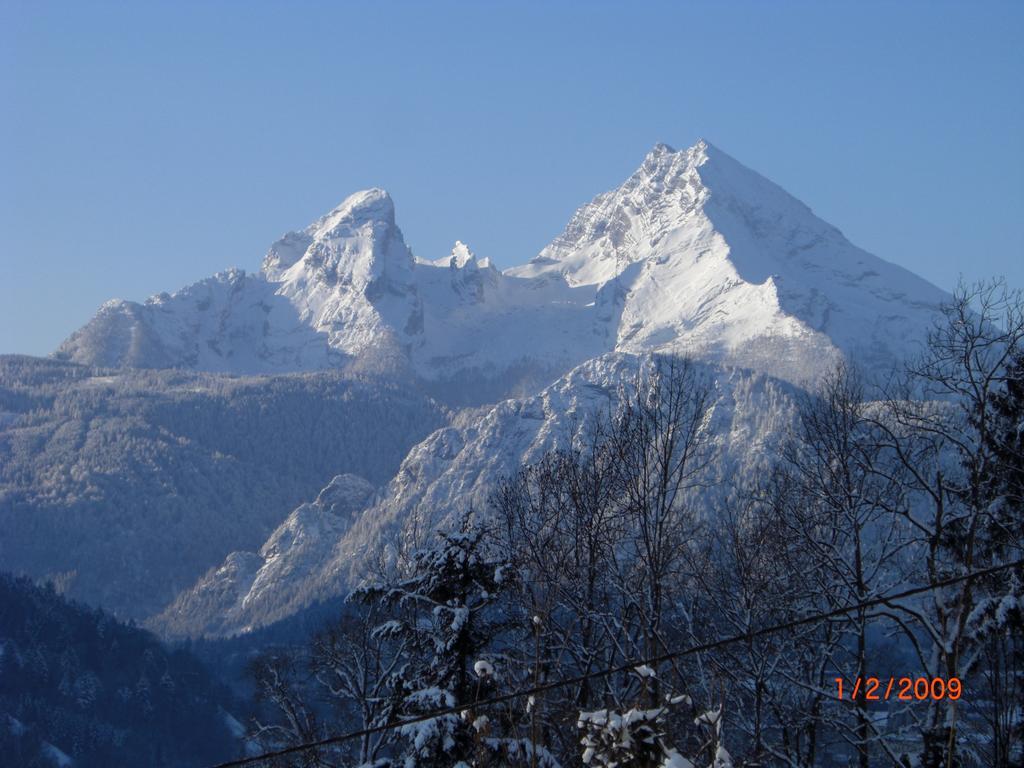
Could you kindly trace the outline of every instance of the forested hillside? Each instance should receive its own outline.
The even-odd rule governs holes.
[[[249,378],[165,371],[104,371],[48,360],[5,355],[0,358],[0,560],[8,570],[57,580],[70,595],[107,608],[120,615],[141,618],[156,612],[233,549],[256,549],[297,504],[314,498],[333,476],[349,471],[379,485],[391,478],[408,449],[444,422],[444,410],[430,398],[400,384],[328,373]]]
[[[78,768],[109,768],[113,766],[192,767],[238,755],[237,725],[230,712],[234,705],[226,688],[215,680],[195,657],[184,651],[167,651],[151,634],[113,619],[109,614],[67,602],[51,586],[39,587],[27,579],[0,573],[0,764],[20,768],[72,765]]]

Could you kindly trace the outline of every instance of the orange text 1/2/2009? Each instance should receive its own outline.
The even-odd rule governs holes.
[[[884,701],[892,699],[903,701],[918,701],[947,699],[955,701],[962,697],[963,689],[960,678],[922,677],[892,677],[888,678],[867,677],[846,681],[842,678],[835,678],[838,699],[877,701]]]

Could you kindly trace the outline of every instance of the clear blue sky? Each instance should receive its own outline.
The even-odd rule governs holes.
[[[1024,3],[504,3],[124,2],[0,2],[0,352],[47,353],[110,297],[141,300],[232,266],[256,270],[268,245],[285,231],[302,227],[356,189],[380,185],[392,193],[405,237],[418,256],[437,258],[458,238],[502,267],[525,261],[558,233],[576,206],[624,180],[656,141],[684,147],[702,136],[791,191],[860,246],[950,289],[962,272],[968,279],[1004,273],[1016,287],[1024,281]]]

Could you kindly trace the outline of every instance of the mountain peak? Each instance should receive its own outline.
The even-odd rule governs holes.
[[[658,143],[647,153],[641,164],[620,187],[597,196],[588,204],[578,209],[563,232],[527,266],[513,270],[512,274],[530,276],[554,270],[563,274],[571,285],[600,284],[617,276],[631,263],[643,260],[643,253],[702,207],[710,194],[698,169],[707,162],[707,142],[700,140],[687,150],[677,150],[664,143]]]
[[[617,188],[598,196],[575,213],[565,230],[526,267],[514,269],[513,274],[526,276],[554,270],[564,275],[571,285],[600,284],[621,274],[629,265],[651,257],[663,261],[668,243],[678,241],[684,248],[715,233],[728,241],[728,258],[743,267],[741,277],[760,284],[774,271],[767,263],[775,261],[779,250],[787,253],[825,241],[842,240],[837,230],[813,215],[809,208],[782,189],[702,138],[686,149],[678,150],[659,142],[646,154],[641,165]]]
[[[914,276],[855,247],[834,227],[815,216],[808,207],[774,183],[702,139],[683,151],[659,143],[647,153],[639,168],[617,188],[599,195],[576,211],[564,231],[529,264],[507,271],[513,277],[532,277],[555,273],[572,287],[595,286],[600,316],[614,323],[616,350],[674,349],[715,350],[754,368],[792,376],[773,362],[782,349],[812,350],[802,360],[823,360],[836,349],[882,365],[900,353],[905,339],[919,338],[930,312],[944,299],[940,291]],[[912,296],[920,310],[905,310],[906,296]]]
[[[676,150],[671,146],[662,142],[657,142],[647,155],[649,156],[659,156],[667,154],[675,154]]]
[[[665,143],[659,142],[648,152],[634,176],[664,176],[670,173],[676,182],[684,177],[683,171],[691,171],[706,165],[710,160],[716,164],[723,162],[736,166],[751,173],[755,173],[704,138],[700,138],[686,149],[678,150]]]
[[[462,268],[469,264],[476,265],[476,257],[472,250],[464,243],[457,239],[450,255],[449,262],[452,267],[457,268]]]
[[[288,256],[298,256],[280,277],[286,282],[296,282],[302,286],[314,285],[351,286],[372,292],[386,289],[392,292],[403,293],[411,286],[414,260],[395,221],[395,207],[390,195],[384,189],[372,188],[351,194],[341,204],[306,228],[303,232],[291,236],[294,241]]]
[[[391,226],[395,225],[395,214],[394,203],[388,192],[379,188],[370,188],[352,194],[336,207],[309,227],[306,232],[316,239],[330,236],[340,230],[348,230],[369,222],[380,222]]]
[[[379,188],[369,188],[352,194],[329,212],[301,231],[289,232],[271,246],[262,263],[262,272],[267,279],[276,282],[283,279],[284,272],[300,261],[315,242],[347,237],[364,225],[377,223],[389,231],[395,227],[395,214],[394,203],[388,192]]]
[[[706,159],[707,150],[720,151],[704,138],[698,138],[695,143],[683,150],[678,150],[669,144],[662,142],[657,142],[647,154],[641,167],[652,161],[660,161],[678,159],[686,159],[701,160]]]
[[[619,189],[609,194],[627,192],[634,194],[662,196],[681,190],[692,192],[704,186],[703,180],[696,170],[708,162],[712,153],[717,158],[721,153],[704,139],[699,139],[695,144],[683,150],[677,150],[665,143],[658,143],[648,152],[640,166]]]

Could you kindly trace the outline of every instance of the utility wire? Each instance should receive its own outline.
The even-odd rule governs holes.
[[[877,597],[827,612],[812,615],[741,634],[671,652],[568,678],[561,679],[503,694],[488,699],[437,710],[400,721],[361,729],[256,755],[220,763],[210,768],[235,768],[274,758],[281,757],[453,714],[459,714],[467,710],[489,706],[571,685],[576,685],[595,678],[602,678],[629,671],[645,665],[649,666],[685,656],[710,651],[729,644],[749,640],[851,612],[877,606],[1014,568],[1024,567],[1024,558],[1012,562],[993,566],[943,580],[927,586],[916,587],[893,594]]]

